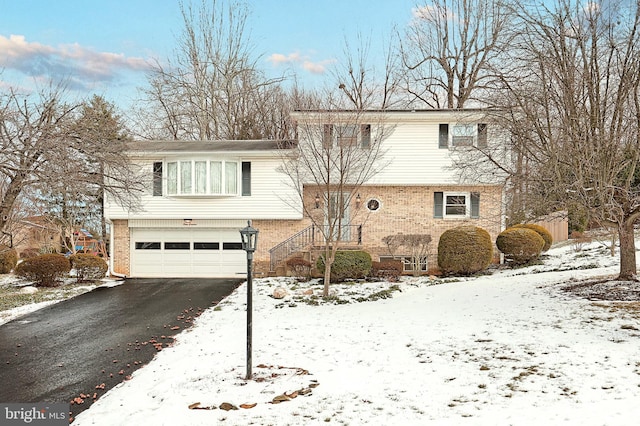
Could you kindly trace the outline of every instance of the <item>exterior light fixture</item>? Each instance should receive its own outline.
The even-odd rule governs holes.
[[[357,208],[359,209],[361,205],[362,200],[361,199],[360,194],[357,194],[355,201],[356,205],[356,209]]]
[[[320,197],[318,193],[316,193],[315,200],[315,207],[317,210],[320,206]]]
[[[247,254],[247,322],[246,326],[247,332],[247,351],[246,380],[250,380],[252,376],[252,273],[253,253],[255,252],[257,245],[258,230],[251,226],[251,221],[249,220],[246,227],[240,230],[242,244],[242,248]]]

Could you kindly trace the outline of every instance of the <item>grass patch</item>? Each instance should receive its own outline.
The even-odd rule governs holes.
[[[21,293],[20,288],[13,286],[6,286],[0,287],[0,311],[9,310],[18,307],[31,304],[49,301],[64,300],[86,292],[88,287],[87,283],[79,284],[64,284],[58,287],[48,287],[38,288],[38,292],[31,294]]]

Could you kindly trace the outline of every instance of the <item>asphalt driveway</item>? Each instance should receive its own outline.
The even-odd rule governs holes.
[[[157,352],[172,343],[174,336],[192,325],[192,321],[202,312],[227,296],[241,283],[241,279],[128,279],[122,285],[110,288],[102,288],[50,306],[0,326],[0,402],[75,402],[70,406],[73,417],[88,407],[109,389],[127,378],[131,373],[149,362]]]

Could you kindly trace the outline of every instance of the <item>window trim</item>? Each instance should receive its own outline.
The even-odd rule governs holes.
[[[469,147],[486,148],[487,146],[487,133],[488,125],[485,123],[474,123],[457,122],[453,123],[443,123],[439,124],[438,137],[438,148],[443,149],[449,149]],[[473,135],[456,135],[456,129],[459,129],[463,127],[473,128]],[[456,138],[460,138],[459,142],[456,143]]]
[[[415,272],[413,268],[412,255],[402,254],[404,255],[386,256],[380,256],[380,261],[393,260],[400,260],[403,265],[403,272]],[[428,257],[429,256],[425,255],[420,257],[419,266],[418,272],[428,272]]]
[[[334,146],[356,146],[367,149],[371,147],[372,141],[372,133],[371,124],[365,123],[360,124],[356,123],[337,123],[333,124],[323,124],[322,143],[324,148],[328,149]],[[346,136],[344,129],[352,128],[352,136]]]
[[[163,171],[166,171],[165,195],[172,197],[233,197],[243,195],[245,177],[243,173],[245,163],[252,164],[249,162],[243,162],[233,159],[223,159],[181,158],[176,159],[166,160],[163,163]],[[220,192],[212,192],[213,184],[212,164],[220,163],[219,181],[220,183]],[[203,192],[201,186],[198,186],[197,178],[198,174],[196,164],[206,163],[205,170],[205,187]],[[184,180],[186,176],[190,176],[190,181],[188,185]],[[183,168],[183,165],[189,165],[187,174]],[[190,189],[190,192],[183,192],[184,189]],[[235,165],[235,170],[231,170],[233,165]]]
[[[440,191],[434,191],[433,201],[434,203],[434,218],[439,219],[480,219],[480,198],[481,194],[480,192]],[[465,215],[451,214],[446,214],[447,196],[465,196]]]
[[[443,218],[448,219],[454,218],[457,219],[462,218],[466,218],[470,217],[470,193],[466,192],[443,192]],[[452,206],[450,207],[460,206],[460,204],[447,204],[447,197],[464,197],[464,202],[465,214],[452,214],[447,213],[447,207]]]

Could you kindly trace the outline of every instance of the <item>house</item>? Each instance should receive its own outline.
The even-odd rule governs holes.
[[[239,231],[250,220],[259,231],[258,248],[254,255],[255,271],[259,274],[273,273],[290,256],[310,251],[318,242],[312,217],[318,222],[327,206],[312,181],[305,183],[301,194],[282,170],[283,161],[304,144],[288,141],[138,141],[128,144],[129,155],[145,180],[146,191],[136,209],[125,208],[107,195],[105,201],[105,216],[111,227],[110,255],[114,272],[133,277],[195,277],[240,276],[246,272],[246,254],[242,249]],[[347,239],[350,245],[370,252],[376,261],[392,254],[382,240],[387,236],[397,234],[429,234],[432,240],[431,247],[417,267],[424,271],[437,266],[436,255],[439,236],[447,229],[464,224],[472,224],[486,229],[494,240],[503,227],[502,199],[504,190],[501,184],[460,183],[457,171],[451,168],[451,153],[453,149],[480,147],[494,143],[495,132],[486,123],[486,114],[481,110],[421,110],[417,111],[368,111],[358,113],[358,125],[353,124],[353,111],[332,111],[330,118],[324,111],[299,111],[292,114],[299,126],[299,141],[314,133],[304,132],[302,128],[317,128],[316,136],[325,144],[355,144],[362,149],[369,149],[382,125],[386,129],[383,144],[383,168],[357,190],[357,196],[350,198],[343,222],[350,226]],[[407,270],[414,268],[408,260],[410,253],[392,253],[397,257],[404,258]]]

